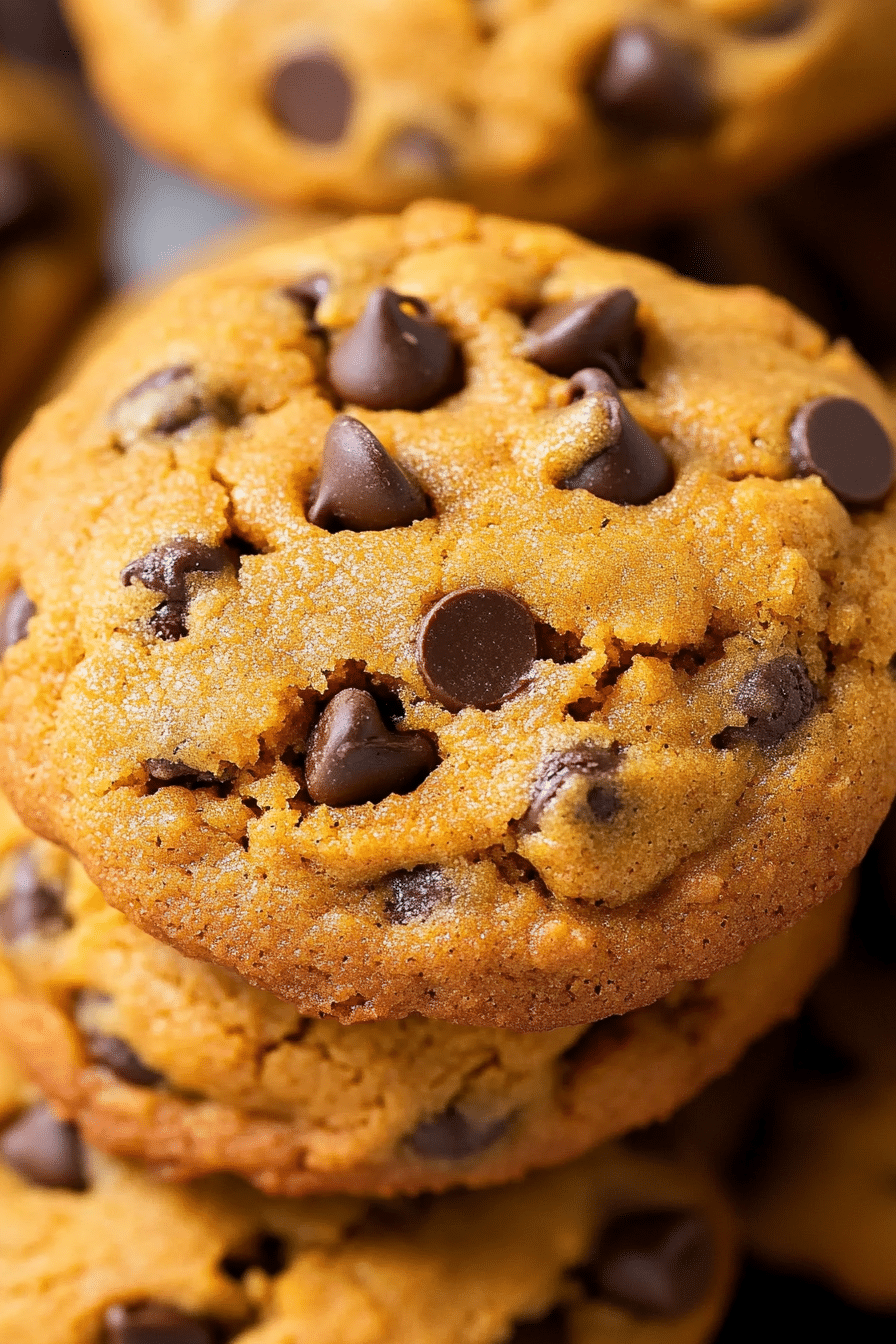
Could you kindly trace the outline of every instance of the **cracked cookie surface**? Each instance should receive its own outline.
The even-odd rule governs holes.
[[[858,6],[851,0],[638,0],[476,0],[393,0],[388,6],[365,0],[334,6],[323,0],[235,0],[211,5],[194,0],[135,0],[123,7],[108,0],[67,0],[97,87],[131,128],[156,149],[246,193],[284,204],[392,210],[425,193],[455,195],[485,208],[575,225],[617,229],[725,203],[784,176],[794,167],[891,119],[896,109],[889,51],[896,28],[896,0]]]
[[[891,398],[860,361],[783,303],[759,291],[703,288],[642,259],[602,250],[555,229],[480,216],[467,207],[422,202],[401,216],[362,219],[177,283],[115,339],[21,438],[9,462],[0,510],[0,580],[9,594],[0,696],[0,778],[19,812],[36,831],[73,849],[111,902],[153,935],[234,970],[308,1012],[354,1021],[407,1014],[527,1030],[572,1025],[628,1011],[740,958],[747,946],[789,926],[843,883],[883,818],[896,776],[896,547]],[[416,500],[413,520],[394,522],[398,498]]]
[[[741,962],[701,982],[682,984],[655,1005],[597,1025],[526,1034],[412,1018],[348,1026],[307,1017],[226,971],[187,959],[137,930],[107,905],[78,864],[45,842],[35,842],[7,811],[0,811],[0,1035],[45,1095],[100,1149],[142,1158],[168,1179],[182,1180],[209,1172],[234,1170],[270,1193],[294,1195],[326,1190],[384,1194],[499,1183],[537,1166],[567,1161],[598,1142],[666,1117],[711,1078],[726,1070],[749,1043],[779,1019],[793,1013],[817,976],[836,954],[852,896],[849,887],[794,928],[747,952]]]

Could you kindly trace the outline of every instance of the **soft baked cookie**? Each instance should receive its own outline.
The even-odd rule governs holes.
[[[836,954],[851,900],[849,887],[789,931],[747,951],[742,961],[702,982],[682,984],[655,1005],[597,1025],[526,1034],[421,1019],[349,1025],[301,1017],[296,1009],[204,962],[191,961],[140,932],[109,906],[76,863],[45,842],[35,842],[0,808],[0,1014],[0,1034],[42,1090],[97,1147],[143,1158],[170,1179],[234,1170],[271,1193],[294,1195],[323,1190],[387,1193],[491,1184],[570,1159],[596,1143],[666,1116],[737,1059],[749,1042],[779,1018],[794,1013],[814,980]]]
[[[324,0],[166,0],[66,0],[97,87],[131,129],[153,148],[245,193],[283,205],[395,208],[428,191],[467,198],[481,207],[569,224],[618,228],[721,204],[783,176],[805,160],[887,122],[896,112],[891,53],[896,34],[896,0],[637,0],[389,0],[354,0],[337,6]]]
[[[469,207],[423,202],[399,217],[363,218],[180,282],[143,312],[28,429],[9,460],[0,511],[0,587],[8,592],[0,696],[0,781],[28,825],[76,853],[109,900],[152,935],[238,972],[309,1013],[350,1021],[411,1015],[527,1030],[576,1024],[626,1012],[739,959],[748,945],[786,928],[841,885],[882,820],[896,781],[896,545],[893,446],[896,412],[888,393],[857,358],[783,303],[757,291],[712,290],[553,229],[476,215]]]
[[[77,125],[77,118],[63,85],[52,76],[0,57],[0,291],[2,295],[3,357],[0,367],[0,449],[12,430],[11,420],[24,410],[82,310],[98,288],[101,205],[97,171]]]
[[[75,1131],[40,1106],[15,1118],[0,1135],[0,1339],[57,1344],[257,1344],[420,1344],[536,1344],[698,1344],[711,1338],[730,1295],[736,1256],[733,1220],[725,1199],[706,1175],[682,1162],[607,1145],[585,1160],[496,1190],[374,1205],[355,1200],[272,1200],[227,1177],[179,1188],[157,1185],[140,1170],[86,1150]]]

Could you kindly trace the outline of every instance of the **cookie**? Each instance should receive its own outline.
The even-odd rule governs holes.
[[[413,1018],[348,1026],[312,1018],[208,964],[189,960],[140,932],[108,906],[77,864],[0,816],[0,995],[0,1034],[46,1095],[99,1148],[142,1158],[168,1178],[184,1179],[215,1171],[234,1170],[270,1193],[296,1195],[328,1190],[383,1194],[498,1183],[535,1167],[566,1161],[607,1138],[665,1117],[737,1058],[749,1042],[779,1018],[792,1013],[836,950],[852,898],[849,888],[791,930],[747,951],[742,961],[705,981],[680,985],[656,1005],[598,1025],[527,1034]]]
[[[98,290],[101,199],[97,171],[77,124],[77,117],[64,87],[54,76],[0,58],[0,272],[7,329],[0,379],[0,448],[6,444],[15,418],[24,412],[82,310]]]
[[[747,194],[821,152],[885,123],[896,111],[890,52],[896,32],[896,1],[879,0],[871,7],[844,0],[664,0],[632,6],[619,0],[483,0],[479,4],[354,1],[340,6],[267,0],[206,6],[145,0],[67,0],[95,85],[132,131],[154,149],[238,190],[277,204],[392,210],[425,193],[456,195],[483,208],[578,226],[623,227],[703,209]]]
[[[8,593],[0,700],[0,782],[30,827],[75,852],[108,900],[153,936],[238,972],[301,1010],[349,1022],[410,1015],[526,1030],[581,1024],[635,1009],[741,958],[748,945],[786,929],[842,884],[884,816],[896,779],[896,547],[892,399],[862,363],[783,303],[759,292],[702,288],[642,259],[602,250],[562,231],[476,215],[469,207],[423,202],[401,216],[360,219],[177,283],[99,354],[16,444],[0,505],[0,587]]]
[[[435,1344],[501,1344],[505,1340],[581,1341],[590,1344],[696,1344],[711,1339],[730,1295],[736,1256],[733,1218],[724,1197],[698,1167],[609,1145],[579,1163],[494,1190],[375,1205],[355,1199],[273,1200],[225,1177],[177,1188],[156,1184],[140,1169],[88,1150],[74,1129],[40,1105],[14,1118],[0,1135],[0,1277],[0,1338],[42,1340],[46,1344],[213,1344],[225,1338],[238,1344],[341,1344],[348,1331],[357,1344],[427,1340]]]

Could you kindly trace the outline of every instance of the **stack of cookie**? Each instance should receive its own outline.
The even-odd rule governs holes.
[[[182,279],[131,319],[34,421],[9,456],[0,508],[0,580],[4,585],[0,781],[16,809],[2,813],[0,1034],[39,1097],[10,1080],[4,1155],[0,1340],[38,1331],[49,1344],[205,1344],[224,1335],[255,1344],[428,1337],[450,1344],[500,1344],[513,1331],[551,1339],[708,1341],[724,1311],[736,1257],[731,1218],[710,1177],[674,1152],[620,1137],[667,1116],[801,1001],[837,951],[852,897],[849,879],[887,808],[896,772],[894,409],[884,388],[858,359],[781,301],[756,291],[715,291],[556,229],[480,215],[469,206],[421,201],[399,215],[349,221]]]

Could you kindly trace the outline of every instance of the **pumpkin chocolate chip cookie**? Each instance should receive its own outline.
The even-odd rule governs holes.
[[[8,594],[0,690],[0,782],[29,826],[74,851],[110,902],[153,936],[240,973],[308,1014],[357,1021],[414,1014],[474,1025],[546,1030],[625,1013],[732,962],[836,891],[867,848],[896,781],[896,544],[892,399],[851,351],[762,291],[708,289],[642,259],[601,249],[560,230],[478,215],[468,206],[422,202],[398,217],[363,218],[178,282],[114,338],[20,439],[8,464],[0,511],[0,584]]]
[[[827,902],[794,928],[749,950],[741,961],[702,982],[681,984],[657,1004],[597,1025],[523,1034],[498,1028],[466,1027],[416,1017],[348,1026],[301,1016],[295,1008],[213,966],[188,959],[139,931],[105,903],[80,867],[61,851],[27,836],[9,813],[0,811],[0,1035],[43,1092],[99,1148],[141,1158],[170,1180],[234,1170],[270,1193],[294,1195],[327,1190],[382,1194],[499,1183],[539,1166],[567,1161],[598,1142],[665,1117],[738,1058],[750,1041],[783,1016],[790,1015],[837,951],[852,892]]]
[[[245,193],[282,204],[396,209],[425,192],[459,196],[481,207],[575,225],[617,229],[730,201],[777,179],[822,152],[887,122],[896,112],[890,53],[896,33],[896,0],[673,0],[480,0],[475,4],[452,0],[352,0],[337,6],[322,0],[234,0],[212,5],[194,0],[68,0],[67,6],[98,89],[133,131],[155,149]]]

